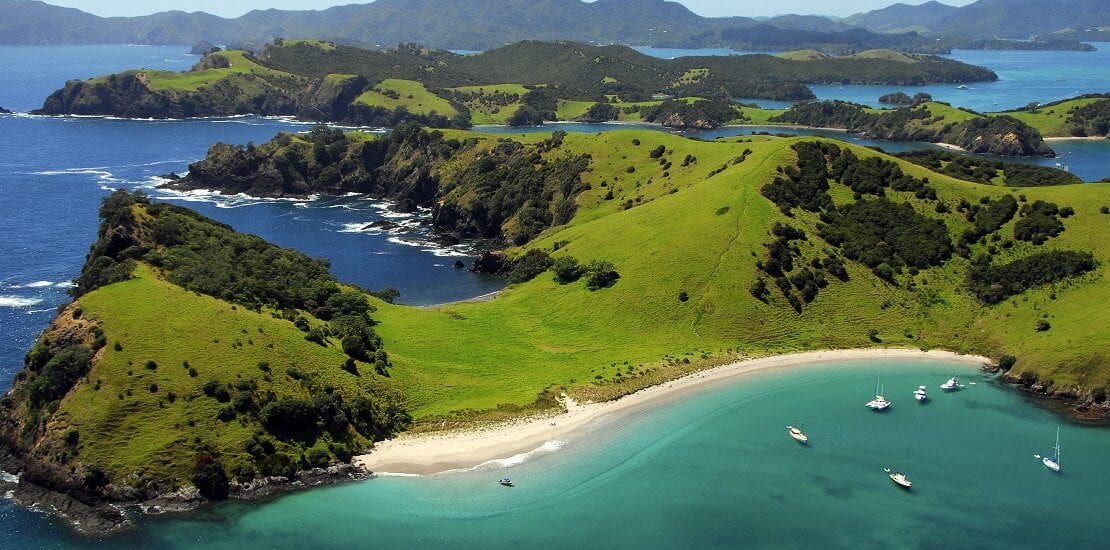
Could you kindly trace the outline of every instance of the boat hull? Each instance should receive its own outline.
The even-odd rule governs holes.
[[[1060,466],[1058,462],[1049,457],[1043,457],[1042,462],[1046,468],[1054,472],[1060,472]]]

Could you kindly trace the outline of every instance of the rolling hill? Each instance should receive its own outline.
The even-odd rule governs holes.
[[[322,264],[181,209],[118,191],[102,207],[103,222],[74,296],[29,354],[12,392],[0,402],[0,442],[21,462],[25,481],[65,491],[84,505],[140,501],[182,488],[215,500],[245,489],[253,479],[346,461],[352,451],[413,422],[421,429],[557,409],[557,391],[590,400],[608,399],[731,359],[799,350],[858,347],[940,348],[995,356],[1012,379],[1074,399],[1080,415],[1105,410],[1110,373],[1105,271],[1110,254],[1105,228],[1110,185],[1092,184],[1017,188],[962,180],[872,150],[827,140],[762,136],[705,142],[647,130],[506,137],[465,131],[430,132],[406,125],[385,138],[323,130],[250,148],[217,145],[189,178],[226,174],[227,192],[259,193],[277,181],[335,194],[354,189],[407,204],[434,206],[431,224],[467,236],[491,236],[515,245],[480,262],[508,275],[509,287],[493,301],[418,308],[397,305],[334,280]]]

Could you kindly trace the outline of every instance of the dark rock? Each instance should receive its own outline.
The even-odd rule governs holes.
[[[512,262],[503,254],[499,252],[488,251],[481,254],[475,261],[470,271],[477,273],[485,273],[497,275],[506,275],[512,267]]]
[[[0,107],[0,114],[10,114],[13,112],[9,110],[2,107]]]
[[[194,44],[189,53],[192,55],[206,55],[215,52],[220,51],[220,49],[209,42],[205,40],[201,40]]]
[[[52,512],[64,518],[81,534],[109,534],[134,527],[131,520],[119,510],[107,503],[88,504],[66,494],[50,490],[34,484],[21,481],[15,488],[12,499],[24,506],[33,507]]]
[[[171,181],[177,181],[182,178],[176,173],[171,172],[157,176],[160,179]]]
[[[457,269],[463,269],[465,268],[465,264],[464,262],[460,260],[456,260],[454,263],[454,268]]]

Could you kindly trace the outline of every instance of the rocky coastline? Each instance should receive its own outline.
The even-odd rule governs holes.
[[[85,493],[82,487],[51,487],[28,480],[25,471],[28,464],[11,454],[3,451],[0,455],[0,469],[8,475],[0,475],[0,492],[20,505],[55,515],[79,534],[88,537],[120,534],[135,529],[141,517],[192,512],[215,502],[202,496],[196,487],[188,487],[151,496],[127,492],[111,496],[94,497]],[[268,500],[289,492],[310,488],[350,482],[364,481],[374,477],[374,473],[356,464],[341,464],[323,468],[316,468],[299,471],[292,477],[273,476],[257,479],[249,483],[232,482],[227,500],[259,502]]]

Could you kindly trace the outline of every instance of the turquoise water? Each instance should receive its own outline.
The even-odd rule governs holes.
[[[1103,508],[1110,479],[1104,458],[1110,453],[1110,431],[1068,424],[964,363],[892,360],[807,366],[732,380],[602,419],[563,441],[563,448],[510,467],[495,464],[470,472],[418,478],[390,477],[293,494],[261,506],[228,503],[184,519],[146,521],[140,534],[111,540],[113,544],[155,548],[334,548],[379,547],[679,548],[928,547],[945,545],[983,547],[1094,547],[1105,533]],[[1063,474],[1050,473],[1032,455],[1049,449],[1061,423]],[[862,405],[872,396],[878,368],[893,407],[885,413],[871,412]],[[906,471],[915,485],[911,493],[895,488],[882,470],[888,466]],[[812,444],[803,448],[788,437],[783,426],[802,421]],[[937,388],[952,373],[975,385],[949,395]],[[921,406],[910,395],[920,383],[929,386],[932,400]],[[87,546],[65,538],[49,538],[46,546],[64,548]],[[498,486],[496,480],[508,474],[518,485],[511,489]]]

